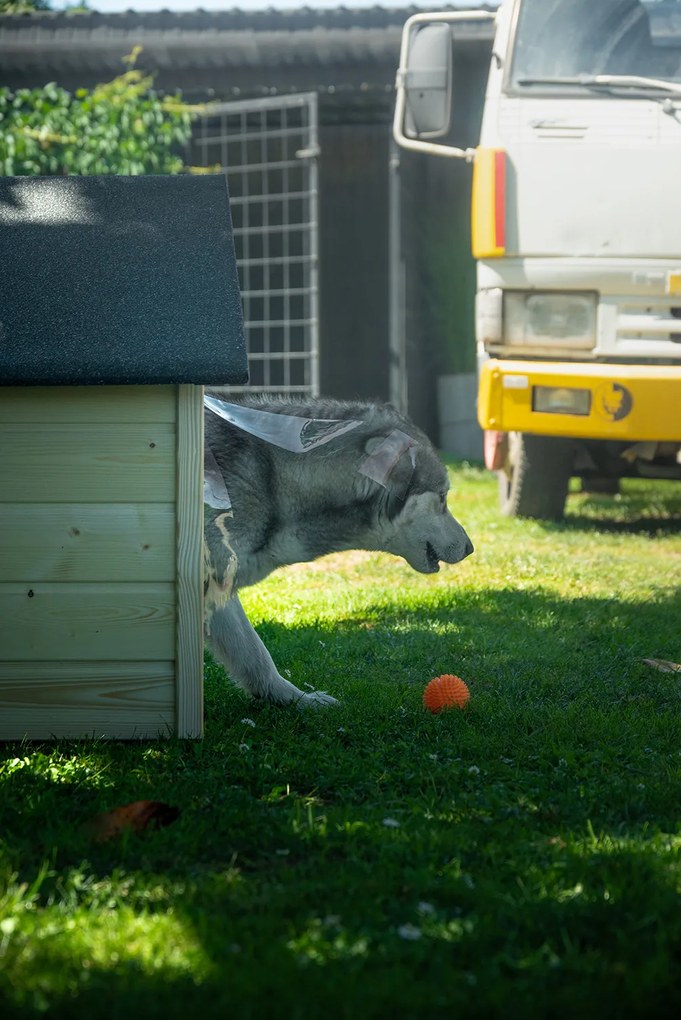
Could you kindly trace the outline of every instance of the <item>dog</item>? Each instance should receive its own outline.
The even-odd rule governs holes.
[[[441,562],[457,563],[473,552],[472,542],[447,507],[448,475],[426,434],[388,405],[323,400],[303,401],[249,397],[233,400],[211,390],[205,397],[204,550],[205,584],[205,638],[213,657],[222,663],[230,679],[250,695],[276,704],[296,703],[303,708],[337,704],[336,699],[322,691],[304,692],[280,675],[265,646],[249,622],[239,600],[239,591],[257,583],[280,566],[309,561],[328,553],[352,549],[381,550],[404,558],[415,570],[425,574],[438,572]]]

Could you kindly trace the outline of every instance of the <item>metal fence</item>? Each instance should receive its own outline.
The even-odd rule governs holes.
[[[231,392],[243,391],[317,396],[319,392],[318,252],[318,140],[317,97],[315,92],[214,104],[197,123],[192,144],[192,162],[207,167],[220,167],[227,176],[249,356],[250,386],[230,388]]]

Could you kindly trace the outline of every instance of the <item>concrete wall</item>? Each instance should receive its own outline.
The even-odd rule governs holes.
[[[439,424],[438,446],[445,453],[457,459],[475,461],[483,460],[483,434],[476,417],[477,373],[464,374],[440,376],[437,381],[437,405]]]

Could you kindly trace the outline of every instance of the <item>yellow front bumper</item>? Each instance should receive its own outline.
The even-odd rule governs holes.
[[[514,431],[551,435],[632,441],[681,441],[681,366],[669,366],[536,362],[491,359],[483,365],[478,394],[478,421],[484,430]],[[579,412],[563,410],[572,401],[579,406]],[[538,409],[553,401],[556,410]]]

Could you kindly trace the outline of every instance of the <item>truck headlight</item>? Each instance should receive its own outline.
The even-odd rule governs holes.
[[[559,293],[539,292],[507,291],[504,295],[504,340],[507,344],[520,347],[579,348],[593,348],[595,344],[597,299],[596,294],[588,292],[563,292]]]

